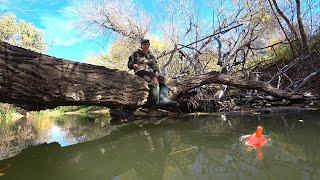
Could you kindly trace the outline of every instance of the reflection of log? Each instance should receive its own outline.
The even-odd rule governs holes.
[[[112,108],[117,107],[135,107],[142,104],[147,97],[147,91],[146,84],[140,77],[132,75],[128,73],[102,67],[82,63],[72,62],[41,54],[2,42],[0,42],[0,101],[11,103],[29,110],[36,110],[56,107],[60,105],[98,105]]]
[[[177,89],[181,90],[175,95],[173,96],[176,98],[182,95],[189,90],[199,87],[203,85],[212,83],[229,85],[232,86],[242,88],[259,90],[267,93],[275,97],[284,99],[293,100],[300,100],[304,98],[302,95],[292,94],[282,90],[273,87],[265,82],[259,81],[248,80],[244,80],[238,77],[225,75],[218,72],[210,72],[205,74],[194,77],[181,82],[178,86]]]
[[[163,175],[167,156],[171,150],[167,139],[159,141],[158,139],[162,128],[153,128],[158,125],[152,125],[152,134],[144,133],[149,131],[144,130],[140,127],[133,124],[128,128],[125,126],[119,129],[112,131],[110,135],[95,140],[61,148],[58,143],[46,144],[38,145],[27,149],[15,157],[4,160],[0,162],[0,168],[7,164],[12,166],[3,178],[10,179],[101,179],[102,176],[106,179],[112,179],[117,176],[121,176],[127,172],[134,170],[141,179],[162,179]],[[34,166],[27,165],[21,161],[26,162],[35,162]],[[39,170],[42,173],[34,173]],[[164,138],[172,137],[168,135]],[[18,173],[22,171],[26,173]]]

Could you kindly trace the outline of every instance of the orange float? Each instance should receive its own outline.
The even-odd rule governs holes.
[[[254,148],[257,149],[261,148],[261,147],[266,145],[267,143],[267,139],[263,134],[263,128],[262,126],[258,126],[256,132],[248,137],[248,138],[245,139],[245,144]]]
[[[263,155],[262,147],[266,145],[267,145],[267,139],[263,134],[263,128],[262,126],[258,126],[256,132],[254,134],[248,135],[243,136],[243,138],[245,142],[246,145],[251,147],[255,149],[256,151],[256,158],[259,160],[263,160],[264,156]]]

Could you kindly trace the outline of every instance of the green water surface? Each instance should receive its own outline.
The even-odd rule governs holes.
[[[0,141],[1,148],[0,179],[34,180],[73,179],[77,180],[124,179],[144,179],[148,180],[161,179],[285,179],[320,179],[320,112],[310,112],[308,113],[282,114],[263,116],[258,115],[252,116],[233,116],[219,115],[199,117],[152,119],[137,120],[131,123],[111,126],[108,117],[100,116],[81,116],[77,115],[31,120],[24,119],[10,124],[2,125],[0,129],[1,136]],[[268,140],[268,145],[259,150],[252,149],[246,146],[239,140],[241,136],[252,133],[258,125],[263,126]]]

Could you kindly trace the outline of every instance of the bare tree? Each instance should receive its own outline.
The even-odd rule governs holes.
[[[273,5],[275,8],[277,12],[286,23],[294,37],[294,38],[298,39],[298,34],[295,29],[293,25],[290,21],[288,17],[283,13],[279,7],[277,2],[276,0],[272,0],[273,4]]]
[[[304,50],[307,54],[309,48],[308,47],[307,37],[303,23],[303,21],[301,15],[301,1],[299,0],[295,0],[296,4],[297,18],[298,23],[299,27],[300,33],[302,44],[303,52]]]
[[[295,12],[292,9],[292,20],[293,18],[295,13],[297,20],[299,29],[299,35],[297,32],[294,26],[294,21],[290,22],[289,18],[288,18],[280,8],[276,0],[272,0],[272,4],[270,3],[271,8],[273,5],[277,12],[280,16],[286,23],[290,30],[290,31],[294,38],[296,40],[299,47],[303,53],[308,53],[308,43],[307,36],[303,23],[301,11],[301,1],[299,0],[295,0],[295,8],[296,6]],[[279,26],[281,23],[282,22],[279,22]],[[277,16],[276,13],[275,16]]]
[[[189,53],[179,48],[182,44],[186,42],[190,39],[196,39],[190,37],[192,33],[191,33],[194,27],[198,26],[195,20],[198,13],[197,5],[194,0],[178,0],[180,1],[170,0],[165,6],[162,0],[158,0],[162,12],[164,12],[162,17],[163,21],[160,25],[160,29],[166,42],[168,42],[173,49],[177,49],[169,52],[170,56],[168,59],[164,58],[165,60],[162,67],[163,71],[175,71],[175,73],[168,73],[171,74],[177,74],[175,75],[183,74],[187,68],[192,67],[194,72],[198,69],[195,64]],[[180,55],[175,55],[176,52]],[[164,57],[163,55],[159,57]],[[174,64],[170,62],[175,62]]]
[[[151,17],[147,15],[147,13],[137,6],[130,0],[84,0],[76,3],[71,9],[80,19],[80,24],[83,29],[88,32],[95,35],[100,33],[109,32],[114,32],[126,37],[136,40],[143,38],[147,33],[149,29]]]
[[[281,23],[281,22],[274,9],[272,5],[271,0],[268,0],[269,4],[274,15],[277,20],[278,23],[281,29],[290,45],[290,48],[292,52],[293,56],[296,56],[295,50],[294,49],[293,44],[291,40],[286,31]]]

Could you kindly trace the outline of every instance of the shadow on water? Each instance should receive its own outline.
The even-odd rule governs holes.
[[[108,135],[88,142],[79,141],[75,144],[63,147],[59,143],[43,144],[28,148],[18,155],[0,162],[0,173],[3,168],[1,179],[8,179],[134,179],[320,179],[320,154],[318,150],[320,143],[319,139],[320,131],[319,113],[307,113],[299,115],[273,116],[217,116],[180,119],[137,121],[126,125],[110,126],[106,125],[103,129]],[[242,135],[252,133],[258,124],[264,126],[270,144],[262,149],[264,156],[263,160],[257,160],[254,150],[247,148],[238,140]],[[70,129],[74,128],[79,134],[83,129],[83,134],[88,134],[92,131],[100,133],[100,130],[96,130],[85,121],[78,122],[86,125],[72,125]],[[61,123],[69,123],[62,120]],[[106,127],[110,127],[107,133]]]

